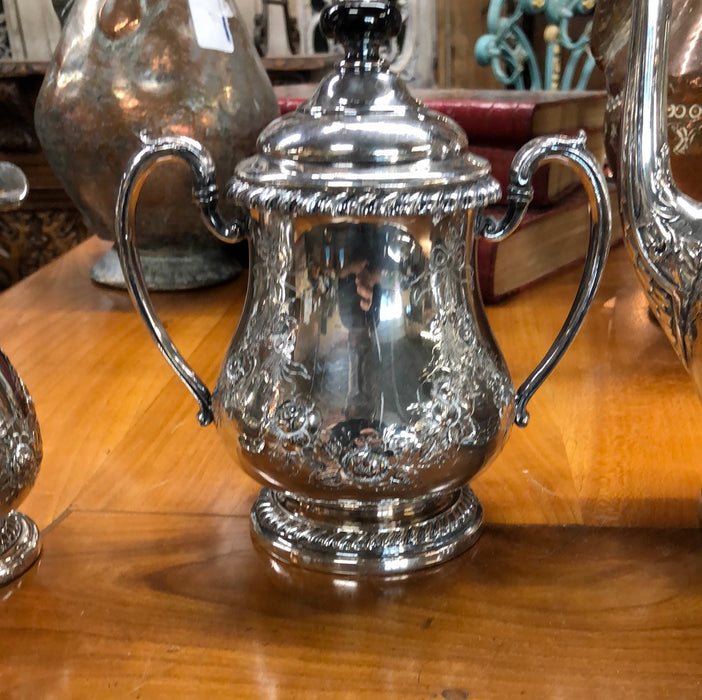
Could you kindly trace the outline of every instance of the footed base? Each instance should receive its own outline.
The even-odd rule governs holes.
[[[482,524],[482,509],[471,489],[466,486],[452,494],[406,500],[398,499],[374,503],[351,501],[314,501],[264,489],[251,511],[252,537],[263,550],[277,559],[311,569],[344,575],[375,575],[394,576],[436,565],[459,555],[473,545],[479,537]]]
[[[0,520],[0,586],[4,585],[21,576],[37,559],[41,550],[41,541],[39,531],[35,523],[29,517],[12,510],[8,515]]]
[[[146,251],[140,256],[141,263],[148,289],[152,291],[176,291],[202,288],[219,284],[235,279],[242,270],[241,264],[234,258],[232,251],[209,247],[198,251],[165,251],[159,254]],[[90,276],[93,281],[106,286],[125,289],[126,287],[117,250],[113,247],[98,260],[91,270]]]

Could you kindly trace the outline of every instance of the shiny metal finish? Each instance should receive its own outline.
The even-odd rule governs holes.
[[[537,169],[544,163],[553,162],[561,163],[578,174],[587,193],[590,211],[590,242],[587,253],[582,278],[573,303],[562,328],[546,355],[517,391],[516,404],[516,423],[523,428],[528,421],[527,403],[552,371],[576,336],[594,297],[608,254],[611,236],[611,206],[605,177],[599,165],[586,148],[585,134],[581,133],[578,137],[571,139],[560,136],[535,138],[516,154],[512,166],[508,195],[508,207],[502,220],[497,222],[484,218],[478,223],[478,231],[488,240],[499,241],[511,234],[518,227],[532,197],[531,181]]]
[[[38,558],[41,548],[41,538],[37,527],[30,518],[14,510],[24,499],[33,485],[38,474],[43,454],[41,436],[32,398],[6,355],[0,349],[0,587],[22,575]],[[0,162],[0,211],[12,209],[20,205],[27,193],[27,181],[21,169],[7,162]]]
[[[467,483],[498,454],[513,423],[526,424],[526,402],[571,341],[594,294],[608,248],[610,214],[605,181],[581,139],[536,139],[515,159],[508,216],[500,223],[484,218],[481,210],[501,196],[487,162],[469,154],[465,137],[455,125],[416,102],[380,59],[377,44],[395,25],[394,7],[383,2],[342,2],[329,12],[327,23],[348,45],[347,57],[300,111],[280,119],[261,135],[257,155],[241,163],[228,187],[228,198],[248,213],[232,223],[217,220],[214,166],[202,147],[188,139],[169,139],[148,143],[133,157],[120,189],[118,246],[130,292],[159,347],[200,403],[200,423],[213,421],[229,450],[251,475],[266,486],[252,512],[252,530],[259,546],[272,555],[310,567],[342,573],[398,573],[434,564],[462,552],[476,540],[483,515]],[[591,250],[573,312],[549,354],[518,396],[487,322],[477,287],[473,256],[476,235],[505,237],[517,226],[531,195],[530,178],[537,166],[548,159],[564,159],[586,179],[593,209]],[[136,194],[155,161],[177,154],[190,165],[205,220],[221,239],[237,239],[242,230],[250,230],[251,266],[247,304],[212,395],[175,347],[155,313],[141,275],[133,225]],[[361,17],[361,29],[347,31]]]
[[[681,191],[696,200],[702,200],[702,180],[699,176],[699,163],[702,156],[702,81],[700,77],[702,62],[702,0],[672,0],[667,59],[666,119],[667,124],[670,164],[676,184]],[[631,49],[633,3],[629,0],[597,0],[591,45],[593,53],[605,76],[608,96],[605,125],[607,154],[610,165],[617,175],[621,146],[621,118]]]
[[[60,42],[36,103],[36,129],[51,167],[83,215],[90,230],[106,240],[114,240],[115,208],[120,180],[129,159],[145,138],[173,135],[194,138],[206,145],[223,177],[232,173],[236,162],[253,153],[258,132],[279,113],[274,92],[233,0],[218,2],[234,50],[230,52],[200,46],[188,0],[80,0],[70,3],[56,1],[56,9],[65,20]],[[158,174],[147,182],[141,195],[137,222],[147,283],[151,289],[186,289],[211,284],[235,277],[241,269],[235,251],[209,236],[191,202],[189,172],[178,162],[161,165]],[[95,281],[114,286],[125,286],[117,256],[112,250],[91,272]],[[162,209],[165,198],[174,203],[167,213]]]
[[[3,586],[17,579],[29,569],[37,560],[41,552],[41,535],[35,523],[27,516],[16,511],[11,511],[4,518],[0,519],[0,586]]]
[[[18,207],[26,197],[28,193],[28,184],[27,179],[22,170],[18,167],[3,160],[0,164],[0,210],[6,210]]]
[[[665,118],[668,45],[671,9],[671,0],[637,0],[634,4],[629,71],[622,115],[622,131],[619,170],[621,208],[626,241],[651,307],[684,365],[691,372],[698,394],[702,397],[702,356],[699,341],[700,310],[702,306],[702,206],[679,190],[672,176]]]
[[[43,453],[40,433],[32,399],[7,357],[0,350],[0,585],[4,585],[19,576],[31,566],[39,555],[41,547],[40,535],[36,526],[28,517],[14,510],[24,499],[33,485],[38,473]]]
[[[368,517],[358,510],[358,502],[333,502],[308,508],[306,502],[268,489],[263,489],[251,512],[251,528],[258,546],[271,555],[284,561],[292,561],[304,568],[330,570],[337,574],[401,576],[407,572],[438,564],[461,554],[473,545],[479,537],[483,521],[480,503],[469,487],[465,487],[459,491],[433,499],[428,497],[402,503],[402,512],[396,513],[393,502],[379,502],[373,514],[373,529],[348,528],[351,521],[368,522]]]

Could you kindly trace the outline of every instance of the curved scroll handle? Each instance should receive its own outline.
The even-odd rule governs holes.
[[[200,207],[203,220],[209,231],[223,241],[234,243],[243,239],[247,231],[247,222],[244,218],[225,223],[217,209],[218,195],[214,163],[207,150],[196,141],[186,137],[164,137],[152,140],[142,138],[144,145],[130,160],[121,181],[116,208],[116,243],[126,285],[134,304],[163,355],[194,396],[200,405],[198,420],[203,427],[213,422],[211,392],[178,351],[157,315],[148,292],[135,240],[135,213],[139,194],[148,175],[160,162],[176,157],[183,159],[190,167],[195,181],[193,195]]]
[[[531,140],[516,155],[512,164],[510,183],[508,187],[508,206],[504,217],[498,222],[488,217],[482,218],[478,223],[478,234],[490,241],[499,241],[511,234],[518,226],[533,196],[532,179],[535,172],[542,164],[552,161],[564,163],[578,174],[587,193],[590,212],[590,239],[582,278],[573,303],[562,328],[545,356],[516,392],[516,424],[524,428],[530,417],[525,406],[559,361],[574,339],[591,304],[602,276],[611,241],[611,208],[607,184],[601,168],[585,145],[585,136],[582,132],[575,139],[562,136],[541,137]]]

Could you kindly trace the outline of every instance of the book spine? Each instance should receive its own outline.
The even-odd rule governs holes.
[[[482,299],[485,304],[492,304],[497,303],[500,299],[494,294],[494,279],[495,263],[497,252],[497,245],[482,238],[478,237],[475,244],[475,249],[474,262],[480,294]]]
[[[429,107],[454,120],[466,133],[471,142],[491,144],[497,143],[519,147],[533,137],[533,121],[535,106],[529,103],[464,100],[444,100],[437,99],[426,101]]]

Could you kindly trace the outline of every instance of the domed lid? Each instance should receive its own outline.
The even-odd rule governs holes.
[[[399,33],[402,18],[394,2],[344,0],[325,9],[320,24],[326,35],[345,45],[346,55],[303,106],[271,123],[260,135],[256,155],[238,165],[228,194],[244,206],[327,213],[398,214],[436,213],[436,207],[449,211],[486,205],[499,199],[499,184],[490,176],[490,163],[468,152],[468,138],[455,122],[427,107],[411,95],[403,81],[392,73],[379,51],[383,42]]]

